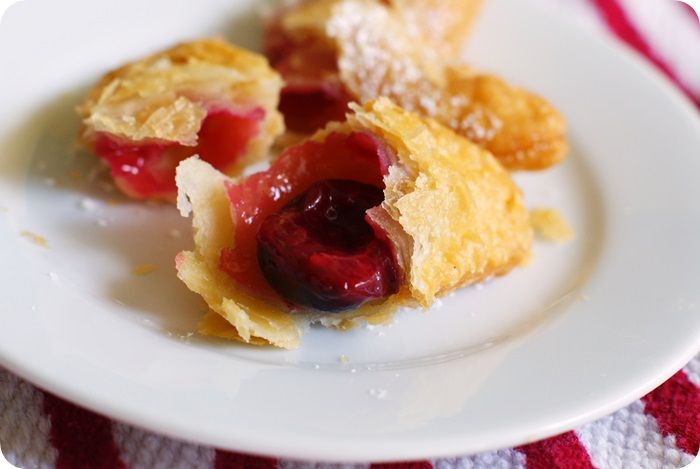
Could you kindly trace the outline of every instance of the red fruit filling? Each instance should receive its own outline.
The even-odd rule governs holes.
[[[366,211],[381,204],[384,192],[378,187],[347,180],[326,180],[313,185],[301,196],[282,209],[267,217],[257,235],[259,264],[267,280],[280,295],[295,304],[329,312],[346,310],[357,307],[369,300],[384,298],[398,291],[397,273],[389,243],[375,236],[373,229],[365,219]]]
[[[393,250],[384,233],[365,216],[366,210],[380,204],[383,199],[383,178],[395,158],[390,148],[371,133],[358,132],[350,134],[331,133],[323,142],[309,141],[285,151],[267,171],[255,174],[238,184],[227,182],[226,188],[235,225],[235,249],[222,249],[219,267],[253,295],[273,300],[280,300],[325,311],[339,311],[357,306],[368,300],[386,297],[398,289],[399,268]]]
[[[330,83],[325,83],[318,81],[314,81],[302,84],[289,80],[289,84],[283,88],[280,98],[279,110],[284,117],[286,127],[290,130],[297,133],[310,134],[326,126],[330,121],[343,121],[348,110],[349,101],[343,88]]]
[[[259,132],[261,123],[265,116],[265,110],[258,108],[246,113],[235,113],[228,110],[211,111],[204,120],[198,134],[198,146],[189,147],[174,143],[152,142],[137,143],[126,141],[108,133],[98,133],[95,144],[95,153],[109,164],[112,176],[119,187],[129,196],[139,199],[153,198],[174,199],[177,192],[175,181],[175,170],[180,161],[192,155],[197,154],[218,169],[224,171],[231,167],[246,151],[248,144]]]
[[[266,52],[271,64],[283,77],[286,84],[281,93],[279,109],[284,116],[287,129],[296,132],[308,134],[324,127],[328,122],[344,120],[349,104],[353,99],[339,80],[335,51],[324,44],[310,39],[294,42],[287,37],[277,19],[268,24],[266,34]]]

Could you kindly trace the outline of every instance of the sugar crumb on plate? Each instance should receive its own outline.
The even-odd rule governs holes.
[[[381,388],[372,388],[368,390],[368,394],[372,397],[377,398],[375,399],[381,400],[386,398],[388,394],[388,390]]]
[[[46,238],[42,236],[32,232],[24,230],[19,235],[36,245],[45,248],[49,249],[49,244]]]
[[[81,210],[88,212],[92,212],[96,210],[98,207],[98,203],[95,201],[89,198],[82,198],[79,202],[79,206]]]

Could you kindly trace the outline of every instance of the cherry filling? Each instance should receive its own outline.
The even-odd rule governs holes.
[[[152,142],[140,143],[125,141],[107,133],[98,133],[95,144],[95,153],[109,164],[113,179],[128,196],[140,199],[151,198],[173,199],[177,192],[175,181],[175,171],[179,162],[188,157],[197,154],[218,169],[224,171],[231,167],[246,151],[248,144],[259,132],[261,122],[265,116],[264,109],[258,108],[246,113],[235,113],[228,110],[211,111],[204,120],[198,134],[198,145],[192,148],[175,143]]]
[[[234,224],[234,249],[222,249],[219,267],[247,292],[261,298],[329,311],[346,310],[371,299],[387,297],[398,289],[399,269],[392,246],[386,240],[385,234],[365,217],[366,210],[382,203],[383,179],[395,157],[391,149],[381,140],[366,131],[348,134],[331,133],[321,142],[312,140],[291,148],[282,153],[267,171],[257,173],[237,184],[225,182]]]
[[[284,117],[286,127],[293,132],[309,134],[324,127],[328,123],[334,121],[343,121],[347,112],[349,100],[343,88],[329,83],[311,82],[304,84],[296,84],[290,80],[290,84],[283,88],[280,98],[279,110]]]
[[[277,18],[267,25],[266,36],[266,52],[272,66],[284,77],[286,85],[281,92],[279,108],[285,119],[285,125],[290,131],[308,134],[316,131],[332,121],[343,121],[348,110],[348,104],[353,100],[339,79],[335,51],[319,41],[310,38],[294,41],[287,37]]]
[[[391,248],[385,239],[379,239],[365,217],[366,211],[381,204],[384,192],[378,187],[347,180],[326,180],[314,184],[302,195],[280,210],[267,217],[257,235],[259,264],[267,280],[280,295],[295,304],[329,312],[341,311],[357,307],[369,300],[384,298],[398,291],[398,281]]]

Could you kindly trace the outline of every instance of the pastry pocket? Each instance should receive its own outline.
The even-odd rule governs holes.
[[[267,31],[267,52],[272,64],[285,79],[280,108],[290,131],[306,134],[331,120],[341,120],[349,102],[365,102],[381,97],[388,97],[405,109],[433,118],[490,151],[509,169],[533,170],[546,168],[561,161],[567,154],[566,123],[561,114],[544,99],[526,90],[512,86],[495,76],[478,73],[444,56],[456,46],[438,33],[437,41],[444,40],[445,48],[436,48],[434,40],[420,38],[429,31],[450,31],[452,22],[471,21],[475,10],[474,2],[446,2],[431,15],[417,16],[427,4],[408,0],[379,1],[367,0],[309,0],[294,8],[282,11],[270,21]]]
[[[399,305],[429,306],[437,297],[463,286],[505,273],[520,264],[529,252],[533,234],[520,192],[505,169],[488,152],[432,120],[404,111],[386,98],[353,107],[345,122],[332,124],[306,141],[283,152],[267,170],[234,182],[203,161],[192,157],[178,166],[179,207],[183,215],[193,214],[194,251],[180,253],[176,260],[179,278],[192,290],[203,297],[212,311],[201,324],[200,333],[251,343],[267,343],[288,349],[297,346],[301,332],[311,321],[345,329],[362,320],[374,324],[388,322]]]
[[[483,0],[383,0],[392,7],[405,24],[408,35],[415,41],[422,45],[426,59],[430,60],[436,55],[446,63],[460,62],[463,49],[474,22],[482,6]]]
[[[274,140],[283,130],[282,118],[277,109],[282,82],[278,74],[270,68],[265,58],[217,39],[206,39],[182,44],[124,66],[105,75],[91,91],[84,102],[77,108],[83,123],[79,138],[82,144],[107,164],[116,183],[123,192],[132,198],[174,200],[176,196],[175,169],[179,162],[195,154],[228,175],[236,175],[248,165],[263,158]]]

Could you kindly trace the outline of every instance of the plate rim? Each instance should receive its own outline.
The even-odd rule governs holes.
[[[532,439],[537,440],[555,435],[595,420],[623,407],[656,388],[689,362],[700,350],[700,334],[693,343],[688,343],[683,352],[663,366],[659,365],[655,377],[607,404],[559,424],[529,432],[527,439],[518,438],[474,445],[475,449],[469,450],[470,454],[523,444]],[[46,379],[29,367],[23,367],[7,358],[0,345],[0,364],[11,372],[66,400],[104,415],[114,416],[115,420],[121,421],[180,440],[184,435],[178,431],[167,431],[155,422],[147,422],[127,410],[123,404],[107,405],[80,393],[79,385],[68,386]],[[665,93],[667,97],[675,102],[675,106],[689,118],[700,131],[700,115],[689,100],[666,79],[663,74],[640,57],[627,46],[610,38],[596,35],[578,26],[574,21],[562,14],[544,11],[531,4],[527,4],[527,8],[538,10],[538,14],[549,15],[571,26],[572,34],[582,35],[610,53],[625,57],[654,82],[656,88]],[[359,460],[386,461],[396,461],[426,458],[425,447],[431,446],[430,458],[465,455],[464,451],[456,448],[466,446],[457,435],[450,439],[439,437],[439,441],[422,442],[420,447],[406,446],[401,450],[401,456],[396,456],[396,450],[392,448],[384,450],[378,447],[367,457]],[[188,433],[187,440],[209,446],[214,445],[221,448],[263,455],[273,454],[278,457],[293,459],[309,459],[308,451],[300,451],[275,442],[260,444],[245,443],[238,445],[223,437],[214,439],[209,435]],[[312,456],[314,460],[332,462],[355,462],[359,459],[350,453],[357,453],[346,445],[339,447],[321,445]]]

